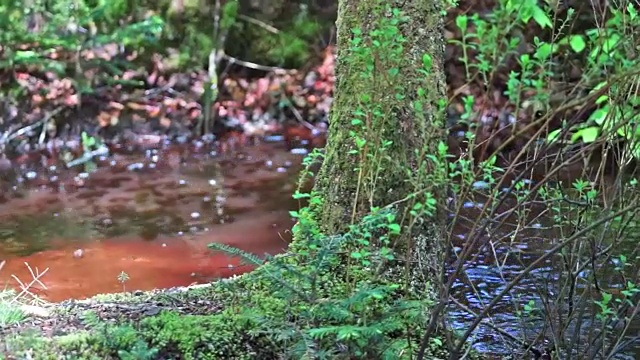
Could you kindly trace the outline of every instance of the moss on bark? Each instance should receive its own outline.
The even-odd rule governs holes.
[[[391,6],[400,10],[406,21],[399,24],[400,33],[406,40],[403,44],[401,59],[375,57],[375,76],[362,77],[366,59],[356,56],[351,43],[353,29],[360,29],[366,42],[372,39],[367,37],[381,18],[391,16],[385,1],[376,0],[344,1],[339,4],[337,25],[338,35],[335,98],[331,114],[331,129],[323,165],[317,177],[314,189],[325,201],[315,208],[319,223],[327,234],[343,233],[349,223],[355,222],[373,206],[384,206],[398,201],[418,190],[439,194],[443,193],[438,184],[420,184],[424,189],[417,189],[416,181],[407,181],[409,177],[424,165],[424,160],[415,150],[426,149],[428,154],[436,154],[438,142],[445,137],[438,102],[445,97],[446,86],[443,68],[444,54],[442,7],[441,1],[423,0],[392,1]],[[386,161],[381,162],[380,155],[360,157],[350,154],[356,147],[351,131],[361,131],[351,124],[354,110],[362,106],[362,95],[370,95],[385,117],[373,118],[368,132],[362,135],[372,145],[375,137],[393,142],[385,152]],[[406,238],[413,240],[411,261],[428,265],[430,275],[440,275],[441,227],[436,215],[436,222],[413,228]],[[361,174],[354,167],[374,168],[384,166],[384,171],[371,182],[357,185]],[[418,117],[412,103],[417,100],[419,88],[426,90],[421,99],[423,111]],[[433,62],[429,74],[420,73],[424,54],[428,54]],[[385,81],[385,74],[395,68],[400,72],[393,82]],[[399,92],[403,97],[397,98]]]

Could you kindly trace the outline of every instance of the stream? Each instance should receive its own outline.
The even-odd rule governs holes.
[[[15,164],[16,174],[3,169],[0,198],[0,260],[8,260],[0,273],[0,282],[19,290],[17,279],[28,284],[35,273],[46,271],[41,280],[44,285],[34,284],[29,290],[49,301],[86,298],[101,293],[153,289],[204,283],[252,270],[235,259],[208,250],[207,245],[214,242],[230,245],[258,255],[280,253],[287,247],[293,222],[288,212],[300,206],[292,197],[306,144],[293,148],[280,137],[273,136],[266,140],[240,146],[233,140],[208,144],[201,141],[174,143],[158,138],[146,138],[134,144],[110,146],[111,155],[96,159],[97,170],[88,175],[81,166],[70,169],[40,154],[30,155]],[[494,233],[474,251],[479,255],[464,264],[467,280],[455,282],[451,293],[466,310],[453,306],[449,311],[451,326],[463,330],[475,319],[469,311],[479,312],[519,272],[546,252],[553,243],[544,223],[536,223],[507,242],[490,242],[500,234]],[[513,346],[496,328],[519,338],[528,338],[531,334],[523,334],[523,328],[537,334],[543,322],[516,316],[514,304],[532,303],[538,307],[542,284],[550,284],[543,292],[552,292],[558,262],[552,258],[536,270],[499,302],[490,315],[490,326],[480,325],[474,339],[474,348],[503,359]],[[454,228],[454,252],[463,248],[469,228],[459,223]],[[632,359],[640,357],[640,348],[635,346],[635,356],[621,356],[616,359]],[[465,206],[468,217],[474,219],[473,206]],[[634,324],[632,332],[637,334],[640,325]]]
[[[252,270],[234,259],[207,249],[207,243],[220,242],[259,255],[281,253],[286,247],[293,222],[288,212],[298,206],[296,200],[291,199],[304,151],[290,152],[282,141],[261,143],[234,149],[228,143],[209,146],[203,143],[187,144],[173,144],[156,141],[158,146],[116,147],[111,156],[97,160],[97,170],[89,175],[81,169],[60,169],[58,165],[43,166],[41,161],[26,161],[22,164],[14,186],[0,199],[0,259],[8,260],[0,273],[0,282],[15,288],[18,284],[14,276],[27,284],[32,278],[31,272],[48,270],[41,280],[45,287],[35,284],[30,290],[50,301],[90,297],[97,294],[133,290],[147,290],[207,282]]]

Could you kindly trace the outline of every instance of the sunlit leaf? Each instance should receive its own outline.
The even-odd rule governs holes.
[[[577,53],[578,53],[582,52],[585,48],[586,47],[586,43],[583,36],[581,35],[575,35],[571,37],[570,41],[570,45],[573,51]]]
[[[588,120],[594,122],[599,125],[602,125],[606,119],[609,111],[608,107],[606,107],[598,109],[591,114]]]
[[[590,126],[592,127],[587,127],[579,130],[572,135],[571,142],[575,142],[580,139],[581,139],[583,143],[591,143],[595,141],[598,137],[600,133],[600,127],[594,126]]]
[[[548,134],[547,137],[547,142],[552,143],[558,140],[559,137],[562,130],[563,129],[556,129]]]
[[[460,15],[456,17],[456,24],[459,29],[463,32],[464,32],[467,30],[468,18],[466,15]]]
[[[598,105],[599,105],[605,102],[609,99],[608,95],[602,95],[594,102]]]
[[[534,20],[539,25],[543,28],[547,28],[547,27],[551,28],[553,24],[549,16],[548,15],[541,7],[537,6],[533,6],[532,11],[532,16]]]
[[[640,159],[640,143],[636,143],[633,148],[632,151],[633,156],[638,159]]]

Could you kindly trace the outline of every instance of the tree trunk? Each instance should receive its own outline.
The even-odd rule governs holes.
[[[405,218],[402,245],[406,250],[409,267],[420,268],[422,279],[437,285],[442,274],[442,215],[434,213],[434,220],[410,225],[407,209],[420,199],[420,195],[402,202],[410,194],[442,194],[443,182],[428,180],[437,168],[427,161],[426,154],[438,154],[438,144],[445,139],[442,111],[439,106],[445,97],[446,86],[443,68],[444,52],[442,4],[439,0],[413,0],[395,1],[373,0],[340,0],[337,21],[337,57],[335,97],[331,112],[329,137],[323,164],[316,178],[315,192],[323,198],[322,203],[315,208],[318,222],[327,234],[343,233],[349,224],[355,223],[372,208],[395,204],[400,218]],[[433,64],[425,70],[425,53]],[[390,21],[401,16],[405,19],[396,25]],[[361,119],[363,125],[354,124],[353,119]],[[354,34],[353,29],[361,29],[361,34]],[[392,8],[400,10],[400,14],[392,12]],[[415,266],[417,262],[427,266]]]

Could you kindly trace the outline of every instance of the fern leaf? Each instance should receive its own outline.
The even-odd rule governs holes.
[[[253,254],[249,253],[237,248],[225,244],[217,243],[211,243],[207,246],[214,251],[222,252],[228,255],[239,258],[244,264],[249,265],[259,266],[264,264],[264,260],[260,258]]]

